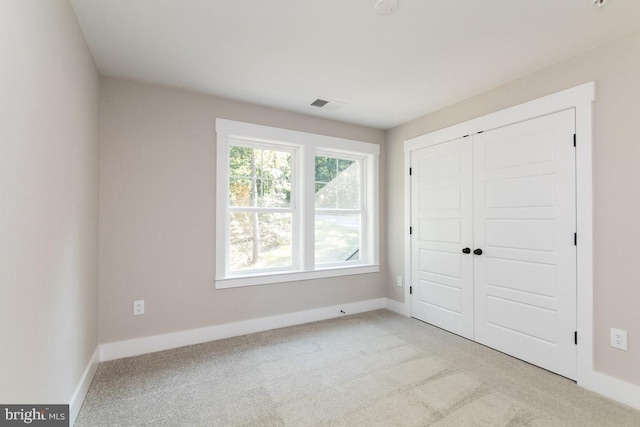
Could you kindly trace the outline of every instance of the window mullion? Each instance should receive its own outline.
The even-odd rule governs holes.
[[[262,213],[290,213],[294,212],[294,208],[280,208],[258,207],[252,207],[234,206],[232,207],[228,207],[229,212],[238,212],[255,213],[253,212]]]
[[[291,157],[292,161],[290,178],[291,192],[290,206],[292,214],[292,265],[295,270],[300,270],[301,267],[300,250],[302,243],[302,234],[300,229],[301,221],[301,209],[300,205],[301,195],[301,176],[300,176],[302,168],[300,163],[301,149],[297,147],[291,150]]]
[[[320,209],[316,208],[315,211],[316,214],[325,214],[323,213],[332,214],[346,214],[350,213],[355,214],[361,214],[365,212],[365,210],[363,209],[346,209],[328,208],[324,208]]]
[[[362,248],[361,253],[361,260],[366,263],[372,261],[373,257],[370,239],[371,235],[370,222],[372,213],[371,208],[368,184],[369,184],[367,167],[370,167],[370,162],[362,160],[360,163],[360,207],[363,212],[361,216],[361,236],[360,247]]]
[[[302,234],[304,242],[303,259],[304,257],[302,268],[305,271],[313,271],[315,268],[315,158],[316,154],[314,150],[308,149],[304,149],[301,157],[303,165],[302,176],[303,183],[302,194],[303,201],[302,218]]]

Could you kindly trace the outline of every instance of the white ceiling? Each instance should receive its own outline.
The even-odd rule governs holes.
[[[375,0],[71,0],[100,72],[104,75],[182,88],[233,99],[385,129],[418,117],[640,29],[640,0],[611,0],[602,8],[595,7],[592,0],[400,0],[397,12],[387,16],[375,14]],[[308,105],[318,97],[346,103],[339,110],[323,110]]]

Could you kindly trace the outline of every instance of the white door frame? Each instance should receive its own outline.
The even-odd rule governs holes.
[[[616,384],[603,384],[603,375],[594,371],[593,354],[593,211],[592,176],[592,103],[595,98],[595,85],[593,81],[585,84],[515,106],[404,141],[404,156],[405,172],[409,173],[411,155],[412,151],[458,138],[501,127],[568,109],[575,109],[577,143],[576,154],[577,251],[577,328],[578,334],[577,357],[577,383],[581,386],[603,394],[633,406],[637,403],[633,396],[625,395],[625,391],[617,390]],[[412,283],[411,272],[411,238],[408,231],[405,235],[404,247],[405,259],[404,274],[406,279],[405,294],[405,314],[411,315],[409,287]],[[411,219],[411,195],[410,180],[405,178],[404,182],[405,230],[409,230]]]

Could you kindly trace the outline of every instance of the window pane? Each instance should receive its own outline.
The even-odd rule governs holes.
[[[329,182],[334,179],[337,174],[337,159],[333,158],[320,156],[316,156],[315,161],[315,181],[318,182],[325,183]]]
[[[359,186],[355,185],[336,185],[336,207],[339,209],[360,209],[360,190]]]
[[[261,186],[258,193],[258,206],[265,207],[291,207],[291,177],[292,161],[290,152],[274,150],[261,150],[262,154],[262,161],[260,170],[257,172],[260,178]]]
[[[327,157],[320,156],[316,156],[315,167],[316,167],[315,174],[316,178],[315,187],[315,207],[327,209],[360,209],[361,205],[360,176],[360,162],[352,160]]]
[[[229,154],[230,158],[230,206],[273,207],[291,207],[291,184],[292,156],[290,152],[285,151],[231,146]]]
[[[340,173],[344,171],[350,167],[351,165],[355,163],[355,161],[351,160],[341,159],[337,159],[338,163],[337,168],[338,166],[338,172]]]
[[[229,204],[231,206],[252,206],[252,181],[250,178],[232,177],[230,178],[229,197],[230,197]]]
[[[263,179],[258,182],[260,187],[258,191],[259,195],[258,202],[258,207],[290,207],[291,203],[291,182],[284,180],[275,180]]]
[[[315,208],[325,208],[332,209],[336,207],[337,203],[337,194],[335,186],[325,186],[320,189],[316,191],[315,198]]]
[[[251,213],[235,212],[230,214],[230,272],[236,272],[270,268],[284,268],[292,266],[292,215],[288,213]]]
[[[360,214],[339,214],[315,214],[315,261],[317,264],[342,262],[349,261],[360,261],[361,221]]]
[[[244,147],[236,146],[231,146],[229,155],[230,161],[230,176],[236,176],[251,177],[251,169],[252,161],[253,149]]]

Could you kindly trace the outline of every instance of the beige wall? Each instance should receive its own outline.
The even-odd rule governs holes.
[[[0,403],[68,403],[97,345],[98,133],[98,75],[68,0],[1,0],[0,5],[0,226],[0,322],[2,329],[0,349]]]
[[[637,247],[640,236],[638,219],[640,204],[640,140],[638,126],[640,119],[640,34],[635,34],[582,55],[553,66],[392,129],[388,132],[387,161],[388,173],[387,188],[403,188],[405,177],[403,163],[403,141],[407,139],[590,81],[596,81],[596,100],[594,106],[594,210],[595,222],[594,239],[595,305],[594,310],[595,365],[597,370],[640,386],[640,265]],[[403,290],[393,285],[395,276],[403,273],[403,192],[389,190],[388,203],[388,259],[387,296],[403,301]],[[625,352],[609,347],[609,327],[628,330],[629,350]]]
[[[178,90],[104,77],[101,81],[100,122],[100,341],[104,343],[328,306],[385,296],[384,273],[222,290],[214,290],[215,240],[215,118],[222,118],[383,144],[385,136],[383,131],[280,111]],[[146,300],[146,315],[133,317],[132,301],[136,299]]]

